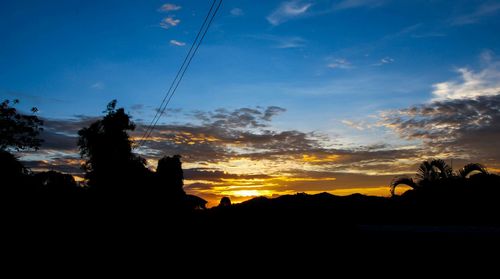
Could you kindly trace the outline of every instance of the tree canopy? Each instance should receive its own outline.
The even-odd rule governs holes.
[[[106,185],[127,182],[127,177],[130,177],[146,170],[145,165],[145,160],[138,156],[132,153],[131,141],[127,132],[135,130],[135,124],[131,121],[131,117],[125,113],[123,108],[116,109],[117,100],[114,100],[107,105],[104,118],[93,123],[88,127],[81,129],[78,133],[79,136],[78,145],[82,157],[87,159],[83,167],[89,180],[89,185],[94,185],[99,184]]]
[[[39,134],[44,129],[39,126],[43,126],[43,121],[33,114],[39,110],[35,107],[31,108],[32,115],[28,115],[19,113],[16,108],[12,107],[10,100],[4,100],[0,105],[0,150],[6,150],[9,148],[13,148],[17,150],[33,149],[37,150],[43,141],[38,138]],[[19,100],[13,100],[12,104],[18,104]]]

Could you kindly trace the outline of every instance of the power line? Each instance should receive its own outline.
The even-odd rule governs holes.
[[[159,115],[160,111],[171,92],[172,89],[182,70],[185,66],[188,59],[191,54],[193,49],[197,42],[199,37],[202,32],[216,2],[216,0],[214,0],[196,36],[193,42],[192,43],[190,48],[184,59],[184,60],[179,69],[169,88],[156,112],[155,116],[153,118],[144,133],[139,144],[139,146],[141,146],[146,138],[156,119]]]
[[[185,57],[183,62],[171,84],[161,103],[159,107],[156,111],[156,113],[150,124],[149,124],[142,137],[139,143],[139,147],[143,145],[144,141],[150,136],[154,127],[164,112],[166,107],[165,102],[171,98],[172,94],[172,90],[180,77],[181,73],[186,72],[182,69],[187,67],[187,62],[191,60],[188,58],[194,56],[193,48],[194,48],[197,42],[200,35],[203,31],[203,29],[208,30],[208,28],[205,29],[205,26],[210,16],[214,6],[217,0],[214,0],[199,30],[197,35]]]
[[[222,0],[220,0],[220,1],[207,26],[207,27],[204,32],[193,53],[193,54],[189,59],[186,66],[183,71],[178,81],[170,95],[161,112],[158,118],[156,119],[154,124],[152,128],[150,129],[149,134],[147,137],[149,137],[157,123],[161,117],[164,113],[166,109],[177,89],[184,76],[184,75],[188,68],[194,56],[202,42],[220,6],[222,2]]]
[[[213,8],[217,0],[214,0],[201,26],[199,31],[188,52],[183,62],[170,86],[161,103],[160,106],[150,124],[146,130],[139,143],[139,147],[143,145],[147,138],[150,136],[162,115],[164,114],[167,107],[176,91],[186,72],[193,58],[201,44],[209,28],[219,9],[221,5],[223,0],[220,0],[214,12],[212,13]],[[198,41],[199,36],[203,32],[200,40]],[[210,19],[207,25],[207,20]],[[213,15],[210,17],[211,13]]]

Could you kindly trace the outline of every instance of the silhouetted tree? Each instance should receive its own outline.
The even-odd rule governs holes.
[[[398,185],[405,185],[409,186],[414,189],[422,188],[437,181],[441,179],[446,179],[454,177],[454,174],[452,169],[447,163],[440,159],[436,159],[429,161],[425,161],[420,164],[416,174],[416,179],[404,176],[402,177],[397,177],[391,182],[390,189],[391,195],[395,195],[395,190]]]
[[[421,163],[415,176],[415,179],[407,176],[397,177],[392,180],[390,187],[391,196],[394,196],[396,187],[400,185],[406,185],[415,190],[427,190],[434,188],[438,185],[454,184],[458,185],[460,183],[459,179],[466,179],[472,172],[478,172],[484,175],[488,175],[489,174],[485,167],[477,163],[469,163],[462,168],[457,175],[447,163],[440,159],[436,159],[429,161],[425,161]]]
[[[135,125],[131,120],[129,115],[125,113],[123,108],[116,109],[117,100],[114,100],[107,105],[106,114],[103,119],[92,123],[89,127],[81,129],[78,133],[79,137],[78,144],[81,156],[87,159],[83,166],[90,187],[99,186],[100,190],[120,185],[123,191],[125,186],[130,186],[142,180],[147,172],[144,159],[132,153],[131,143],[127,131],[134,131]]]
[[[158,177],[159,186],[164,188],[164,193],[165,191],[169,198],[177,198],[185,195],[183,188],[183,173],[181,159],[181,155],[175,155],[171,157],[165,156],[158,161],[156,173],[157,179]]]
[[[43,130],[40,126],[43,125],[43,121],[34,115],[28,115],[20,114],[15,108],[10,106],[10,101],[5,99],[0,105],[0,150],[5,150],[10,147],[17,150],[30,149],[38,149],[41,144],[42,140],[38,138],[39,133]],[[32,113],[36,113],[39,110],[35,107],[31,109]],[[14,100],[12,104],[18,104],[19,100]]]
[[[223,197],[223,199],[222,197],[218,206],[219,207],[227,207],[231,206],[231,201],[229,197]]]
[[[34,115],[27,115],[19,113],[16,108],[12,107],[9,100],[5,100],[0,105],[0,173],[1,185],[8,188],[2,188],[1,191],[6,191],[11,193],[23,191],[30,181],[29,180],[30,171],[12,154],[8,151],[13,149],[18,151],[28,149],[38,149],[41,144],[42,140],[37,137],[42,129],[43,121]],[[11,102],[15,105],[19,103],[18,99]],[[37,112],[36,108],[31,109],[33,114]]]

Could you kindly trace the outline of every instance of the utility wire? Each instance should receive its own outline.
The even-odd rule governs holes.
[[[188,62],[181,75],[178,81],[170,95],[162,110],[161,111],[160,116],[156,119],[154,124],[152,128],[150,129],[149,134],[147,137],[149,137],[160,118],[164,113],[166,109],[177,89],[184,76],[184,75],[188,68],[194,56],[202,42],[220,6],[222,2],[222,0],[220,0],[220,1],[205,30],[193,53],[193,55],[189,58]]]
[[[209,28],[219,9],[221,5],[223,0],[220,0],[213,14],[211,14],[217,0],[214,0],[197,35],[190,48],[183,62],[169,88],[163,99],[161,104],[150,124],[146,130],[139,143],[138,147],[142,146],[149,136],[150,136],[162,115],[164,114],[167,107],[176,91],[186,72],[193,58],[201,44]],[[200,40],[198,41],[199,36],[203,32]],[[211,19],[208,21],[209,17]]]
[[[159,115],[162,107],[170,94],[173,87],[180,74],[185,66],[192,51],[197,42],[199,37],[202,32],[216,2],[216,0],[214,0],[198,32],[194,41],[193,41],[189,50],[185,57],[183,62],[171,84],[160,105],[156,111],[156,113],[144,133],[139,144],[139,146],[141,146],[148,135],[149,134],[149,130],[153,127],[153,124]]]
[[[171,94],[172,90],[184,68],[189,58],[193,54],[192,52],[201,33],[202,33],[214,7],[216,0],[214,0],[200,28],[194,41],[193,41],[189,50],[185,57],[183,62],[171,84],[160,105],[156,111],[156,113],[144,133],[137,147],[143,146],[145,140],[149,137],[157,122],[164,112],[163,106]]]

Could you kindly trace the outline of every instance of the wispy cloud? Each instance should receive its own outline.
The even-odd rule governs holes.
[[[336,59],[332,62],[327,65],[328,68],[337,69],[349,69],[353,67],[351,63],[345,59],[341,58],[340,59]]]
[[[285,38],[281,38],[281,39],[276,41],[277,43],[276,48],[286,49],[289,48],[297,48],[304,47],[307,41],[300,37],[286,37]]]
[[[236,17],[244,15],[244,13],[242,9],[238,8],[234,8],[230,10],[230,13],[231,15]]]
[[[165,18],[161,21],[160,26],[161,28],[168,29],[172,27],[176,26],[182,21],[171,16],[170,16]]]
[[[185,46],[186,44],[187,43],[183,42],[172,39],[171,41],[170,39],[170,44],[176,46]]]
[[[339,3],[335,5],[335,9],[339,10],[344,9],[356,8],[363,7],[374,7],[383,5],[388,0],[344,0],[339,2]]]
[[[392,64],[395,60],[393,58],[389,57],[385,57],[381,59],[376,63],[372,65],[376,66],[380,66],[388,64]]]
[[[297,36],[293,36],[289,37],[285,36],[279,36],[267,34],[259,34],[257,35],[248,35],[249,38],[265,41],[271,42],[272,46],[270,47],[275,48],[284,49],[295,48],[299,48],[304,47],[307,43],[307,42],[304,38]]]
[[[463,14],[456,17],[451,20],[451,25],[455,25],[455,26],[471,24],[475,23],[481,20],[482,18],[495,15],[500,9],[500,3],[496,2],[490,2],[484,3],[479,6],[473,11],[469,13]]]
[[[144,109],[144,105],[142,104],[132,104],[134,105],[130,106],[130,109],[135,112],[140,112]]]
[[[158,9],[158,11],[163,12],[167,12],[180,10],[181,8],[182,7],[174,4],[168,3],[164,4]]]
[[[340,121],[345,125],[352,128],[357,130],[362,131],[368,128],[369,128],[369,126],[366,122],[362,121],[344,120]]]
[[[102,90],[104,87],[104,83],[102,82],[97,82],[93,84],[89,87],[96,90]]]
[[[344,0],[334,4],[329,1],[296,0],[283,1],[273,12],[266,17],[271,24],[276,26],[293,19],[322,15],[340,11],[341,10],[366,7],[371,8],[381,6],[390,0]],[[314,11],[311,9],[314,5]]]
[[[457,70],[460,75],[460,79],[433,84],[433,91],[434,101],[460,99],[473,99],[482,96],[491,96],[500,94],[500,62],[490,61],[485,68],[477,72],[464,67]],[[483,57],[491,55],[483,53]],[[492,59],[490,57],[486,59]]]
[[[294,0],[290,1],[281,2],[280,6],[269,15],[267,17],[268,22],[275,26],[283,23],[292,19],[299,17],[304,16],[312,5],[312,2],[306,2],[299,0]]]
[[[437,32],[430,32],[426,33],[412,34],[411,37],[414,38],[418,39],[425,38],[431,38],[442,37],[446,37],[447,35],[443,33]]]

